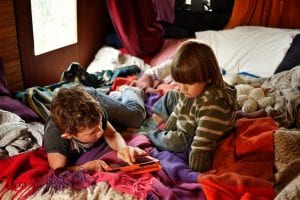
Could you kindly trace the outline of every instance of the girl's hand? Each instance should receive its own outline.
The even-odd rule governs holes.
[[[117,151],[117,154],[118,158],[119,158],[124,161],[130,164],[133,164],[135,162],[135,158],[138,156],[141,156],[146,155],[146,152],[143,150],[137,147],[127,146],[124,147]]]
[[[142,74],[142,76],[136,80],[132,82],[131,86],[135,86],[141,89],[142,90],[146,90],[148,88],[152,88],[154,84],[154,82],[152,76],[146,74]]]

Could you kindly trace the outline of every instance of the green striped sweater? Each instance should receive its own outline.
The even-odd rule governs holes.
[[[214,86],[208,86],[202,94],[196,98],[186,98],[181,92],[179,95],[179,100],[177,105],[166,123],[166,130],[180,131],[193,137],[193,140],[191,146],[191,151],[189,155],[189,166],[192,170],[201,172],[209,170],[211,167],[212,157],[212,153],[219,139],[225,134],[230,132],[234,126],[236,117],[235,110],[237,109],[236,90],[229,87],[222,89],[217,88]]]

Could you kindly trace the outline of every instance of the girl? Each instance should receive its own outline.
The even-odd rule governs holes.
[[[237,107],[236,96],[236,91],[225,84],[223,81],[215,55],[210,47],[195,40],[186,40],[176,51],[171,64],[171,74],[173,78],[179,85],[179,91],[168,91],[153,107],[154,119],[159,122],[161,118],[166,121],[165,130],[156,130],[148,132],[147,135],[156,147],[161,150],[165,150],[175,152],[186,152],[189,154],[188,159],[189,166],[192,170],[202,172],[210,170],[212,166],[212,157],[214,149],[219,141],[231,132],[234,126],[236,116],[235,111]]]

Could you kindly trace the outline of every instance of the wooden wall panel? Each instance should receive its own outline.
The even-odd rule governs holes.
[[[23,76],[24,84],[25,87],[30,87],[39,85],[42,86],[48,85],[58,81],[63,71],[67,69],[70,63],[74,61],[79,63],[85,67],[91,62],[99,48],[102,47],[105,41],[105,36],[112,25],[106,6],[105,0],[77,0],[78,26],[78,43],[68,46],[37,56],[34,55],[33,40],[31,18],[31,13],[30,0],[15,0],[15,14],[17,27],[19,47]]]
[[[5,75],[7,80],[10,91],[23,90],[23,84],[21,68],[18,46],[17,38],[15,21],[13,0],[0,0],[0,55],[4,60],[5,71]]]

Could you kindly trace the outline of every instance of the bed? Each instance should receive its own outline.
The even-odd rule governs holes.
[[[115,173],[101,172],[93,174],[89,174],[83,170],[76,173],[65,171],[54,172],[50,170],[42,146],[43,124],[49,113],[49,106],[55,92],[60,88],[80,84],[97,88],[107,94],[122,85],[129,84],[145,71],[165,65],[181,42],[187,39],[165,40],[162,50],[148,64],[140,58],[123,53],[119,50],[108,46],[102,47],[95,56],[93,61],[86,69],[78,63],[71,63],[68,69],[63,73],[59,82],[43,87],[37,86],[12,94],[8,91],[2,67],[0,81],[1,85],[0,126],[0,164],[1,168],[0,177],[2,181],[0,185],[0,199],[160,199],[295,199],[300,196],[300,72],[299,51],[300,45],[299,38],[300,29],[284,29],[253,26],[243,26],[220,31],[203,31],[195,33],[195,38],[210,45],[213,49],[220,65],[225,81],[233,85],[249,85],[264,88],[267,96],[274,98],[274,103],[263,109],[268,114],[263,117],[254,115],[247,118],[243,117],[237,120],[235,132],[218,145],[214,156],[213,170],[203,174],[189,170],[186,163],[176,155],[169,152],[160,152],[151,144],[145,135],[138,134],[139,130],[133,129],[124,130],[122,133],[129,144],[145,149],[152,156],[160,160],[162,169],[158,171],[139,175],[132,175],[121,172]],[[117,160],[115,153],[105,146],[101,146],[81,156],[77,163],[96,158],[113,161]],[[145,103],[149,116],[151,106],[167,90],[176,89],[176,85],[167,77],[157,87],[159,93],[149,95]]]
[[[135,79],[137,74],[160,65],[170,58],[176,47],[186,39],[174,40],[165,40],[162,50],[147,64],[143,60],[129,55],[121,54],[118,50],[107,47],[100,49],[91,65],[86,69],[81,67],[79,63],[71,63],[69,68],[63,73],[61,81],[45,87],[34,87],[12,94],[8,91],[1,61],[0,72],[0,157],[0,199],[7,199],[295,199],[299,198],[300,167],[299,94],[299,29],[288,30],[279,28],[273,35],[266,31],[255,38],[256,31],[264,27],[236,27],[240,25],[260,25],[265,26],[299,28],[299,1],[267,0],[260,4],[258,0],[236,0],[232,16],[225,32],[213,31],[205,31],[194,34],[196,38],[212,46],[217,56],[225,80],[234,85],[253,85],[266,88],[266,96],[274,98],[274,104],[264,109],[268,117],[260,117],[253,115],[249,118],[240,118],[236,124],[237,130],[219,145],[215,154],[213,169],[206,174],[199,174],[188,170],[180,158],[167,152],[158,152],[151,144],[144,135],[137,134],[137,129],[122,132],[129,144],[141,147],[160,160],[163,169],[156,172],[135,176],[124,173],[106,173],[88,174],[83,171],[72,173],[65,171],[55,173],[49,169],[44,151],[41,149],[44,121],[49,114],[49,107],[53,94],[61,87],[67,87],[78,83],[98,88],[105,93],[117,89],[120,85],[129,84]],[[102,146],[84,155],[78,162],[95,157],[103,159],[115,159],[115,154]],[[175,85],[167,79],[158,88],[162,93],[169,89],[177,89]],[[149,109],[160,94],[149,98],[145,103]],[[130,72],[120,78],[117,68],[124,68]],[[242,31],[243,35],[230,35],[236,30]],[[260,16],[249,16],[261,13]]]

